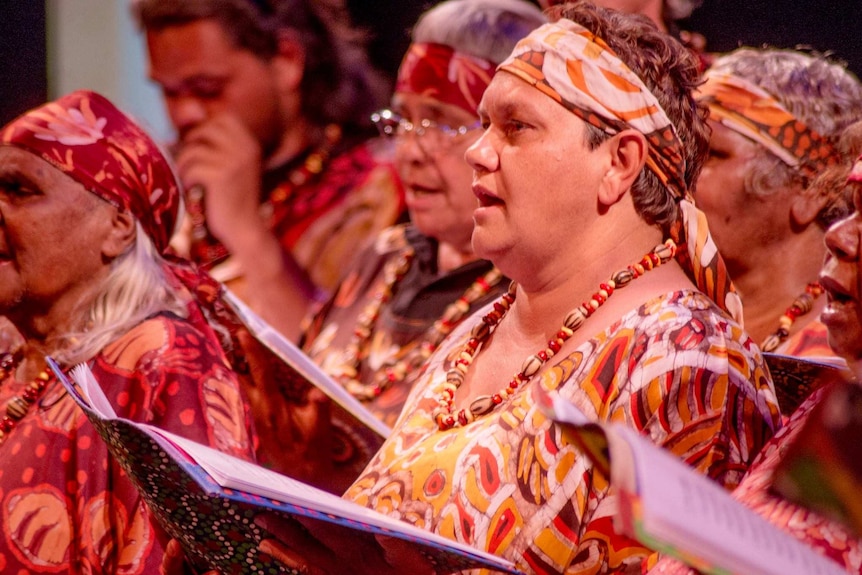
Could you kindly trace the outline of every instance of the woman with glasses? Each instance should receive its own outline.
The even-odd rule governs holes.
[[[391,109],[378,112],[373,117],[383,137],[395,138],[396,166],[403,181],[411,223],[387,229],[357,257],[332,298],[315,314],[300,344],[315,361],[389,425],[395,422],[408,393],[411,372],[429,356],[446,334],[468,314],[502,294],[508,284],[490,262],[477,259],[471,247],[472,215],[477,201],[471,190],[472,171],[463,158],[466,150],[481,134],[476,107],[497,66],[520,39],[545,21],[537,6],[522,0],[450,0],[423,14],[413,32],[413,41],[400,68]],[[308,480],[338,493],[348,486],[379,446],[365,444],[333,417],[333,457],[319,447],[324,439],[310,430],[298,432],[314,447],[308,457],[326,459],[309,463],[319,471]],[[284,449],[284,428],[302,427],[296,408],[282,412],[289,422],[266,422],[262,441],[272,440],[267,457],[274,466],[288,472],[296,468],[296,452]],[[272,398],[260,396],[261,412],[272,413]],[[328,427],[315,415],[305,419],[309,426]]]

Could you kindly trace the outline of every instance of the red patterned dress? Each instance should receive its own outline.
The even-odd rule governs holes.
[[[357,249],[370,242],[375,235],[398,220],[404,212],[403,188],[392,163],[387,142],[375,139],[343,149],[324,165],[319,173],[313,174],[298,185],[291,181],[309,157],[305,156],[264,175],[263,187],[265,191],[262,208],[269,220],[271,230],[285,250],[291,254],[315,286],[327,290],[333,289],[356,256]],[[231,258],[212,268],[211,273],[218,280],[227,282],[241,277],[242,272]],[[248,288],[240,281],[228,285],[240,295]]]
[[[440,432],[431,415],[438,403],[434,390],[449,370],[475,321],[467,320],[427,363],[406,405],[402,422],[344,497],[423,528],[509,559],[527,573],[556,574],[640,573],[642,561],[651,551],[615,532],[612,523],[616,505],[606,479],[596,472],[591,464],[537,408],[529,391],[533,384],[558,392],[595,420],[622,422],[635,428],[706,475],[730,488],[736,486],[758,451],[780,425],[774,392],[758,350],[740,328],[700,292],[686,290],[654,297],[572,350],[565,347],[542,367],[534,379],[497,408],[465,426]]]
[[[85,416],[58,381],[52,380],[44,393],[0,445],[0,572],[18,575],[31,573],[158,574],[166,538],[151,521],[144,503]],[[253,457],[245,409],[237,381],[217,343],[174,315],[162,314],[143,322],[103,349],[90,365],[119,416],[151,424],[246,459]],[[0,406],[19,393],[27,383],[8,378],[0,388]]]

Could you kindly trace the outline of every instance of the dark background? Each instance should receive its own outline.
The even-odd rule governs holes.
[[[703,33],[709,51],[726,51],[742,45],[757,46],[765,44],[773,46],[791,48],[802,45],[824,52],[829,52],[848,63],[849,68],[859,76],[862,70],[862,0],[705,0],[704,4],[688,20],[681,22],[681,29]],[[48,97],[44,3],[37,0],[0,0],[0,124],[4,124],[20,113],[45,101]],[[393,76],[408,44],[409,30],[421,12],[435,3],[422,0],[347,0],[357,23],[368,29],[372,37],[370,51],[372,58],[383,71]]]

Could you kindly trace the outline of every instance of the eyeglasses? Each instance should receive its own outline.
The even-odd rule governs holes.
[[[477,120],[473,124],[454,127],[438,123],[428,119],[422,119],[415,123],[388,109],[373,113],[371,119],[383,137],[389,138],[403,136],[410,133],[414,134],[419,140],[425,150],[439,150],[452,145],[462,136],[475,129],[481,127],[481,122]]]

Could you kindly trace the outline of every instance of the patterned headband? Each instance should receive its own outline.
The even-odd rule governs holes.
[[[650,145],[646,165],[679,201],[679,218],[669,229],[670,237],[681,247],[676,258],[697,287],[738,321],[742,323],[742,306],[727,273],[725,264],[714,243],[708,229],[705,215],[692,204],[685,180],[686,166],[682,144],[672,123],[656,98],[643,82],[610,48],[604,41],[579,24],[563,18],[557,22],[541,26],[518,44],[512,54],[499,68],[520,78],[569,110],[582,120],[612,135],[631,127],[645,135]]]
[[[710,118],[766,148],[790,167],[799,168],[807,177],[813,177],[826,167],[837,164],[840,158],[831,143],[794,116],[785,107],[769,94],[757,86],[740,77],[728,74],[708,71],[705,75],[706,82],[698,89],[697,98],[709,106]]]
[[[515,75],[538,89],[571,111],[584,121],[613,136],[626,128],[634,128],[646,136],[650,146],[647,162],[648,168],[679,198],[688,194],[685,179],[686,163],[682,152],[683,146],[672,123],[656,98],[639,77],[621,61],[605,42],[577,23],[562,18],[559,22],[543,25],[518,44],[510,56],[499,68]]]
[[[152,139],[137,125],[101,95],[87,91],[77,91],[26,113],[0,129],[0,145],[16,146],[35,154],[80,183],[89,191],[135,216],[161,254],[166,250],[178,216],[180,197],[177,183],[170,165]]]
[[[494,73],[495,65],[488,61],[459,52],[446,45],[427,43],[413,43],[409,48],[399,69],[395,91],[432,97],[444,103],[454,105],[477,117],[478,104]]]

